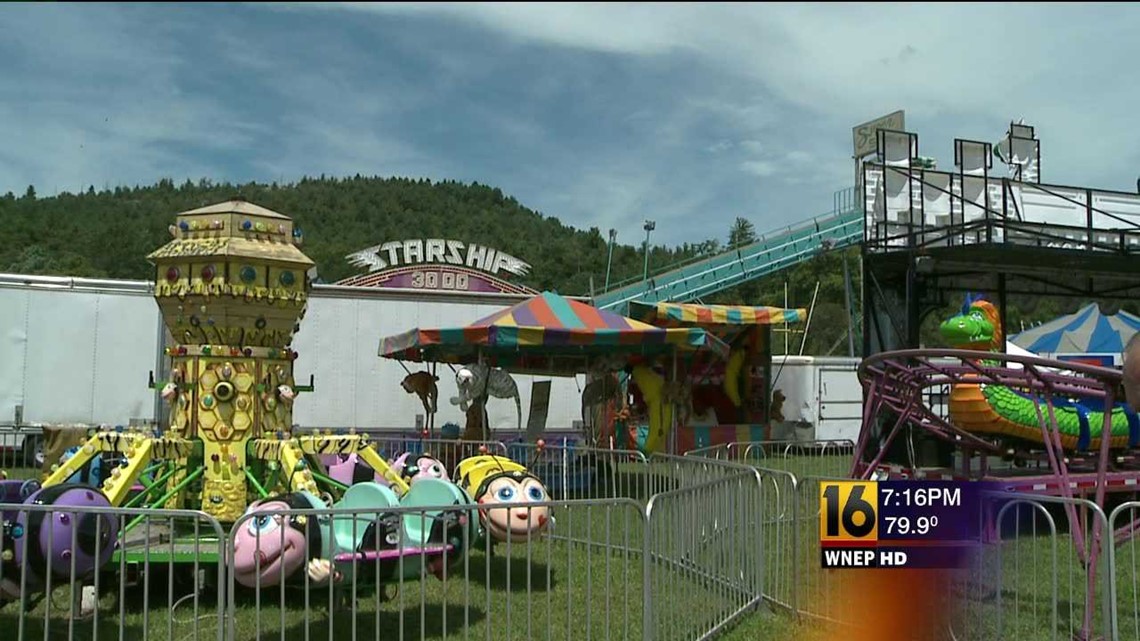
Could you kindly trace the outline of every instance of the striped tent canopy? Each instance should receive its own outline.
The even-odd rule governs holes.
[[[520,373],[539,373],[551,375],[571,375],[587,371],[590,358],[610,354],[653,356],[709,349],[721,357],[727,357],[728,346],[714,335],[700,328],[660,328],[548,292],[544,292],[527,300],[483,318],[465,327],[432,329],[415,329],[380,340],[380,357],[413,362],[472,363],[482,355],[488,364]]]
[[[787,309],[763,306],[702,305],[683,303],[659,302],[653,303],[631,302],[630,307],[630,314],[633,318],[656,326],[669,327],[694,327],[718,328],[791,323],[801,323],[806,317],[806,309]]]
[[[1072,314],[1063,316],[1010,337],[1010,341],[1020,347],[1037,354],[1082,353],[1108,353],[1119,354],[1133,334],[1140,330],[1140,317],[1121,311],[1112,315],[1104,315],[1096,304],[1089,304]]]

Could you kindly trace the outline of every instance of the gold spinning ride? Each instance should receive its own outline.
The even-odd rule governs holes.
[[[299,249],[304,237],[289,217],[240,199],[179,213],[170,230],[173,239],[147,257],[156,268],[155,297],[175,345],[165,350],[170,359],[170,380],[161,385],[161,395],[169,405],[169,426],[162,432],[100,430],[94,433],[74,456],[53,467],[43,486],[63,483],[95,457],[113,452],[121,462],[106,473],[101,488],[113,505],[124,505],[141,479],[147,500],[137,504],[155,507],[200,509],[223,523],[236,521],[252,501],[274,491],[304,491],[319,495],[318,479],[325,479],[318,456],[324,454],[353,454],[385,477],[399,494],[408,487],[360,433],[292,435],[292,406],[297,393],[312,390],[312,386],[298,386],[293,378],[296,353],[290,346],[306,308],[311,285],[307,271],[315,264]]]

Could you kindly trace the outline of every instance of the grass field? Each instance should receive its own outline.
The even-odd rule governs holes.
[[[656,464],[650,469],[625,463],[607,483],[609,491],[634,501],[605,508],[578,506],[556,514],[558,536],[608,542],[617,550],[547,539],[530,546],[497,547],[494,558],[478,547],[456,566],[445,583],[433,578],[406,582],[385,594],[365,593],[352,606],[325,588],[312,587],[307,603],[301,590],[266,589],[258,596],[245,590],[235,597],[234,640],[275,639],[566,639],[638,639],[643,634],[645,521],[639,508],[650,494],[700,482],[717,483],[717,472],[686,470],[675,464]],[[718,499],[713,491],[678,494],[658,508],[655,531],[671,532],[649,541],[651,551],[689,559],[690,566],[651,564],[652,623],[658,639],[695,638],[747,603],[743,593],[703,570],[741,568],[736,587],[761,578],[748,574],[763,558],[763,590],[771,599],[813,616],[839,616],[842,610],[833,593],[845,581],[858,582],[858,572],[826,572],[818,568],[818,491],[807,483],[794,494],[781,475],[764,473],[763,491],[738,501]],[[955,631],[958,639],[1011,638],[1030,640],[1073,637],[1084,619],[1085,574],[1066,532],[1056,537],[1057,563],[1052,562],[1054,541],[1040,529],[1003,544],[1000,562],[994,549],[981,561],[966,599],[961,600]],[[216,590],[208,586],[195,601],[179,601],[193,586],[170,582],[158,567],[152,569],[148,593],[137,587],[101,596],[97,622],[68,623],[66,587],[57,591],[50,613],[44,601],[21,620],[12,604],[0,610],[0,638],[16,638],[22,624],[23,639],[217,639]],[[833,633],[807,616],[799,620],[778,604],[769,611],[746,614],[720,638],[733,641],[832,638]],[[1136,581],[1140,556],[1127,544],[1118,550],[1117,568],[1121,637],[1138,636]],[[846,472],[847,457],[797,457],[751,460],[767,469],[784,469],[803,476],[840,476]],[[708,529],[683,527],[693,521],[733,522]],[[946,586],[948,602],[955,598],[953,587]],[[1105,599],[1099,581],[1097,599]]]

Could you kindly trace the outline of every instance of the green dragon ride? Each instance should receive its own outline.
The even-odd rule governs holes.
[[[1038,411],[1048,425],[1048,410],[1044,397],[1003,386],[983,383],[964,383],[952,386],[949,403],[950,420],[958,426],[974,434],[1002,435],[1018,439],[1044,443]],[[1004,338],[997,310],[990,302],[968,295],[961,312],[943,322],[940,327],[941,336],[953,348],[1000,352]],[[1104,421],[1102,401],[1095,399],[1078,399],[1055,396],[1053,400],[1054,414],[1062,446],[1065,450],[1087,451],[1099,448]],[[1117,403],[1111,411],[1111,448],[1126,448],[1140,446],[1140,418],[1122,403]]]

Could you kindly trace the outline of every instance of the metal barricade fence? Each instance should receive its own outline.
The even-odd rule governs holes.
[[[746,464],[728,460],[710,459],[699,457],[683,456],[660,453],[654,453],[648,457],[649,476],[648,481],[649,494],[654,495],[686,487],[690,487],[730,476],[742,471],[755,472],[754,468]]]
[[[791,472],[798,478],[810,476],[825,477],[846,475],[850,470],[851,462],[854,455],[855,443],[847,439],[800,441],[772,441],[741,443],[735,447],[743,450],[741,460],[751,464],[772,469],[779,469]]]
[[[42,431],[37,428],[30,428],[22,426],[0,426],[0,470],[5,470],[9,476],[15,478],[28,477],[28,472],[33,471],[37,466],[36,459],[37,441],[42,440]]]
[[[797,615],[830,622],[846,624],[842,615],[842,605],[836,597],[844,582],[858,579],[857,573],[845,572],[829,572],[821,568],[821,556],[819,536],[820,509],[819,505],[820,483],[827,480],[842,480],[832,477],[828,478],[804,476],[797,478],[792,510],[781,523],[786,525],[789,536],[785,549],[787,553],[780,556],[783,561],[783,567],[790,575],[789,582],[794,593],[795,611]]]
[[[1096,544],[1088,535],[1095,523],[1125,540],[1123,532],[1140,524],[1140,501],[1116,507],[1110,519],[1090,500],[1004,493],[987,498],[978,519],[987,518],[989,539],[980,541],[969,569],[955,572],[946,589],[956,608],[949,638],[958,640],[1079,638],[1086,633],[1107,639],[1140,638],[1140,559],[1131,539],[1118,551],[1110,545],[1102,550],[1098,573],[1090,579],[1086,566]],[[841,596],[859,588],[860,572],[824,571],[820,566],[820,481],[846,479],[850,441],[833,441],[807,450],[808,462],[796,461],[794,443],[755,443],[723,445],[689,453],[688,458],[705,459],[710,467],[729,461],[748,461],[762,477],[761,548],[765,551],[763,597],[769,603],[787,608],[801,617],[846,627],[858,625],[866,613],[850,612]],[[1085,546],[1082,552],[1075,547],[1068,514],[1070,509],[1085,529]],[[697,467],[690,465],[687,480],[709,482]],[[796,474],[793,470],[832,469],[832,474]],[[783,459],[782,470],[765,469],[764,465]]]
[[[750,517],[761,503],[760,488],[756,475],[746,470],[736,470],[730,475],[654,495],[647,506],[650,537],[651,574],[649,588],[653,601],[653,639],[695,639],[715,634],[742,614],[751,610],[760,603],[763,581],[763,555],[761,529],[752,526]]]
[[[529,505],[551,509],[549,531],[541,537],[493,543],[487,537],[473,541],[467,531],[458,543],[464,554],[410,557],[395,565],[402,570],[383,587],[376,587],[376,571],[390,572],[393,562],[361,548],[380,510],[289,510],[287,519],[263,506],[230,527],[196,511],[68,508],[22,505],[23,495],[0,507],[11,524],[21,512],[72,512],[69,521],[87,523],[85,514],[107,514],[116,532],[126,532],[112,559],[89,577],[46,573],[54,583],[40,587],[33,576],[31,593],[50,593],[26,613],[17,602],[0,607],[0,629],[14,629],[18,639],[86,639],[91,638],[248,641],[265,638],[377,638],[550,639],[705,638],[719,631],[733,617],[759,604],[772,575],[764,571],[784,533],[763,524],[787,499],[790,474],[770,473],[737,463],[661,455],[648,459],[639,453],[557,446],[530,449],[526,463],[541,472],[544,464],[558,464],[569,477],[590,467],[608,469],[587,493],[564,484],[562,490],[573,498]],[[435,509],[476,522],[484,505],[450,505],[445,508],[385,507],[383,513],[415,521]],[[325,559],[332,548],[291,538],[311,517],[324,534],[320,541],[338,540],[343,558]],[[280,553],[298,545],[315,552],[286,566]],[[6,562],[0,569],[0,580],[13,569],[45,573],[39,566]],[[267,565],[279,580],[243,585]],[[85,538],[66,549],[81,550]],[[74,536],[91,536],[90,526]],[[24,542],[38,540],[16,532]]]
[[[540,446],[533,443],[515,442],[506,445],[506,456],[524,466],[542,482],[552,497],[559,500],[580,500],[592,498],[630,498],[643,503],[650,497],[648,460],[643,453],[632,450],[600,449],[574,444],[545,444]]]
[[[685,456],[732,461],[791,472],[797,476],[829,476],[846,474],[849,470],[851,459],[854,454],[855,443],[848,439],[824,439],[820,440],[778,440],[729,442],[688,451]]]
[[[723,443],[690,450],[683,453],[684,456],[705,458],[717,460],[731,460],[733,452],[732,447],[736,443]]]
[[[484,639],[491,641],[518,639],[646,639],[646,594],[635,586],[644,585],[647,537],[645,512],[636,502],[626,499],[584,501],[534,502],[510,510],[526,512],[520,522],[535,522],[545,509],[552,512],[549,534],[517,534],[517,540],[493,541],[462,525],[478,521],[487,506],[459,505],[390,508],[380,510],[268,510],[244,517],[234,525],[230,549],[231,641],[270,639]],[[338,562],[318,557],[295,560],[290,576],[271,556],[261,557],[252,551],[288,549],[291,536],[286,521],[296,524],[298,518],[313,519],[323,532],[332,532],[350,553]],[[432,557],[413,553],[392,560],[365,551],[386,548],[407,553],[411,544],[376,534],[382,530],[421,528],[441,516],[458,532],[451,547]],[[562,520],[576,511],[578,520],[589,519],[591,527],[578,529],[588,552],[560,535]]]
[[[749,524],[759,532],[762,545],[764,575],[761,593],[764,599],[769,603],[791,612],[797,612],[799,595],[796,589],[797,572],[793,562],[798,556],[800,542],[797,531],[799,524],[796,512],[799,480],[792,473],[782,470],[755,468],[761,485],[759,506]]]
[[[36,425],[10,425],[0,425],[0,470],[4,471],[9,478],[35,478],[39,476],[43,462],[44,437],[43,427]]]
[[[1119,601],[1113,598],[1112,536],[1107,530],[1111,521],[1097,505],[1085,499],[997,492],[984,495],[982,509],[984,538],[968,569],[957,573],[953,588],[957,609],[952,625],[956,638],[976,640],[1003,639],[1050,640],[1088,638],[1115,639],[1111,624]],[[1084,546],[1075,546],[1070,513],[1084,529]],[[1089,575],[1089,559],[1099,557],[1096,574]],[[1091,540],[1092,527],[1101,527],[1102,541]]]
[[[1116,534],[1116,545],[1111,547],[1109,565],[1113,580],[1112,593],[1114,605],[1113,622],[1115,639],[1140,639],[1140,542],[1136,541],[1140,534],[1136,527],[1140,524],[1140,501],[1132,500],[1116,506],[1109,515],[1110,530]]]
[[[226,612],[223,596],[226,535],[218,522],[204,513],[180,510],[141,510],[90,506],[89,488],[72,485],[44,490],[42,495],[56,504],[0,504],[4,526],[0,528],[0,629],[2,638],[20,641],[35,639],[167,639],[173,641],[223,641]],[[175,542],[174,533],[181,533],[181,542]]]
[[[1091,583],[1084,564],[1095,543],[1087,542],[1084,556],[1074,547],[1064,512],[1069,505],[1079,510],[1086,527],[1098,521],[1106,528],[1109,521],[1094,503],[1081,499],[1068,500],[1056,497],[1002,493],[987,495],[977,515],[987,537],[975,542],[968,569],[929,574],[946,593],[948,638],[963,641],[1008,639],[1031,640],[1092,638],[1083,636],[1089,628],[1093,636],[1112,640],[1109,628],[1115,601],[1109,586],[1112,561],[1104,559]],[[851,479],[806,477],[797,479],[797,494],[791,545],[786,566],[773,559],[766,571],[777,572],[782,568],[791,573],[797,615],[846,628],[866,625],[867,615],[850,606],[849,595],[857,593],[866,576],[857,571],[831,571],[820,568],[821,548],[819,538],[820,482]],[[1089,611],[1086,598],[1090,588],[1095,596]],[[921,636],[935,631],[915,631]]]

